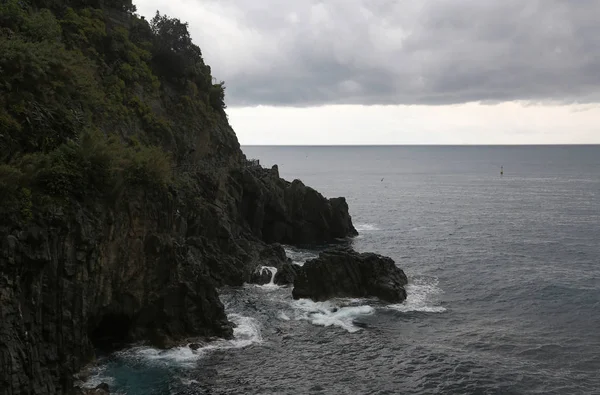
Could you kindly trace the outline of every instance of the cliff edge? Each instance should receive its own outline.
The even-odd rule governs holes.
[[[8,0],[0,3],[0,258],[0,395],[31,394],[67,394],[73,390],[74,374],[94,358],[96,348],[111,350],[141,340],[163,348],[188,337],[232,337],[232,329],[216,291],[221,285],[243,285],[261,263],[286,261],[285,253],[279,243],[299,244],[326,243],[356,234],[344,198],[328,199],[299,181],[290,182],[280,179],[277,169],[264,169],[246,160],[225,113],[224,83],[215,83],[198,47],[192,43],[185,23],[158,13],[150,22],[138,17],[131,3],[105,0],[31,1]]]

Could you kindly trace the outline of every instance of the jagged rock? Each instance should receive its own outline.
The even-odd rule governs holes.
[[[240,285],[249,281],[258,266],[270,266],[278,268],[275,284],[290,284],[298,268],[290,263],[280,245],[267,245],[260,237],[270,242],[280,240],[296,244],[319,240],[323,242],[344,234],[344,230],[353,229],[349,216],[343,216],[344,201],[335,221],[332,213],[341,200],[328,201],[307,187],[277,179],[256,183],[261,200],[248,200],[245,187],[224,172],[215,179],[198,177],[193,187],[203,191],[193,204],[186,204],[183,191],[137,191],[115,206],[96,201],[85,205],[74,201],[46,217],[39,215],[36,220],[21,228],[0,220],[0,388],[10,388],[12,394],[35,392],[41,394],[60,393],[73,385],[73,375],[94,357],[94,348],[115,349],[136,341],[146,341],[160,348],[168,348],[189,337],[232,337],[232,331],[217,293],[217,287],[224,285]],[[252,231],[243,208],[249,203],[264,206],[269,220],[260,224],[266,233]],[[273,209],[283,203],[284,215],[278,225]],[[275,237],[278,226],[285,228],[285,237]],[[310,210],[312,218],[306,222],[300,217]],[[264,196],[282,196],[282,200],[265,200]]]
[[[283,263],[276,273],[274,280],[274,283],[278,285],[286,285],[293,284],[296,277],[301,269],[301,266],[290,262]]]
[[[318,258],[308,261],[300,268],[294,282],[293,299],[309,298],[315,301],[324,301],[336,297],[376,297],[384,301],[392,303],[398,303],[406,300],[406,292],[404,287],[407,283],[407,278],[403,271],[397,267],[391,258],[372,253],[359,253],[349,249],[337,249],[322,252]]]
[[[242,185],[243,192],[242,201],[242,215],[255,235],[269,243],[279,243],[301,245],[328,244],[341,238],[352,237],[358,234],[352,223],[347,203],[344,197],[328,199],[315,190],[306,186],[299,180],[295,180],[291,183],[275,176],[276,171],[265,169],[252,169],[237,175],[238,182]]]
[[[278,267],[277,284],[291,282],[296,268],[288,265],[282,246],[266,244],[278,242],[293,244],[326,243],[356,234],[344,198],[327,199],[298,180],[290,183],[279,178],[279,169],[244,168],[245,157],[223,110],[210,114],[203,110],[208,92],[196,92],[203,111],[187,116],[188,87],[198,82],[181,84],[160,78],[160,95],[144,105],[144,118],[155,120],[160,136],[135,117],[126,122],[111,115],[98,120],[98,128],[112,136],[151,142],[172,153],[176,163],[170,185],[162,189],[153,184],[122,185],[115,191],[100,193],[93,188],[80,195],[43,199],[45,191],[22,189],[36,197],[33,206],[24,199],[15,218],[0,214],[0,395],[37,394],[65,394],[71,392],[75,379],[73,375],[94,358],[96,348],[115,349],[137,341],[145,341],[164,349],[190,337],[232,337],[232,331],[216,289],[223,285],[243,285],[259,265]],[[84,62],[82,72],[104,78],[94,66],[86,70]],[[72,120],[56,118],[55,125],[72,124]],[[119,4],[96,2],[104,10]],[[101,54],[92,51],[102,67],[106,66]],[[21,212],[31,211],[26,219],[20,220]],[[186,109],[186,117],[177,112],[176,108]],[[42,207],[37,205],[38,200],[49,205]]]
[[[105,394],[109,394],[110,392],[110,388],[108,384],[106,383],[102,383],[95,387],[95,389],[97,392],[98,393]]]
[[[189,343],[189,348],[194,351],[200,349],[198,348],[202,347],[202,345],[198,343],[191,343],[190,345]]]

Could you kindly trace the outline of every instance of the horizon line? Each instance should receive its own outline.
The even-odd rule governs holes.
[[[550,147],[563,146],[600,146],[600,143],[554,143],[538,144],[540,143],[532,144],[412,144],[407,144],[239,144],[243,147],[521,147],[519,146],[525,147],[546,146]]]

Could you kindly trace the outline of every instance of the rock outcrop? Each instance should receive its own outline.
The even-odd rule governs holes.
[[[290,262],[285,262],[287,263],[282,264],[278,270],[275,276],[274,280],[275,284],[280,285],[293,285],[296,278],[301,269],[301,266]]]
[[[94,358],[96,348],[114,349],[140,340],[164,348],[188,338],[232,337],[232,329],[218,296],[217,287],[247,283],[258,266],[277,266],[276,284],[290,283],[298,269],[287,261],[283,247],[272,243],[324,244],[356,234],[344,198],[328,199],[297,180],[290,182],[280,179],[277,166],[269,169],[249,165],[226,118],[223,85],[215,84],[198,48],[190,44],[186,25],[165,16],[161,21],[163,35],[120,3],[100,1],[33,2],[1,1],[20,17],[5,18],[0,41],[14,50],[3,59],[5,84],[0,84],[2,130],[0,145],[0,395],[71,393],[75,379],[73,375]],[[42,21],[54,35],[46,37],[28,28]],[[23,69],[38,70],[29,78],[21,78]],[[21,58],[18,48],[27,48],[27,57]],[[114,20],[120,14],[123,23]]]
[[[403,271],[397,267],[391,258],[372,253],[359,253],[349,249],[341,248],[323,252],[315,259],[307,261],[298,272],[294,282],[293,297],[296,299],[309,298],[315,301],[324,301],[336,297],[376,297],[384,301],[392,303],[398,303],[406,300],[406,292],[404,287],[407,283],[407,278]]]
[[[292,263],[289,257],[287,261],[279,262],[273,265],[269,266],[262,265],[258,266],[252,274],[249,282],[254,284],[261,285],[272,283],[276,285],[292,285],[301,267],[299,265]]]
[[[187,204],[181,191],[164,193],[144,191],[123,198],[117,206],[110,207],[100,202],[88,205],[71,202],[72,206],[44,217],[39,217],[22,227],[5,223],[0,226],[1,253],[0,258],[0,394],[62,394],[73,385],[73,374],[93,358],[95,348],[117,348],[133,341],[147,341],[159,347],[168,347],[187,337],[230,337],[233,332],[217,293],[217,287],[224,285],[239,285],[250,281],[252,274],[260,264],[279,268],[276,284],[291,283],[296,265],[290,264],[281,245],[267,245],[252,228],[245,210],[245,188],[233,182],[229,175],[212,173],[213,183],[199,175],[194,184],[204,195],[194,192],[194,205]],[[306,243],[309,229],[315,230],[319,241],[325,243],[335,236],[349,236],[340,229],[332,231],[330,225],[347,221],[348,229],[354,229],[346,211],[337,219],[329,201],[315,194],[312,207],[316,215],[322,215],[331,221],[313,222],[308,225],[299,218],[295,207],[281,206],[282,217],[296,220],[283,223],[287,233],[283,240],[292,243]],[[293,202],[296,189],[276,190],[290,184],[275,178],[270,185],[264,180],[254,182],[261,194],[287,195]]]
[[[246,221],[255,235],[268,243],[301,244],[310,245],[331,243],[337,239],[359,234],[352,223],[347,203],[344,197],[328,199],[312,188],[306,186],[299,180],[289,182],[278,177],[277,169],[254,169],[237,175],[236,179],[243,189],[242,204],[242,212]]]

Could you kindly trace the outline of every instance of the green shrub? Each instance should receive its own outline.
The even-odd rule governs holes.
[[[0,0],[0,186],[4,207],[11,207],[24,218],[30,217],[32,208],[43,201],[62,201],[107,196],[128,187],[160,188],[171,182],[171,155],[165,151],[175,152],[178,158],[189,151],[189,144],[203,128],[212,127],[221,122],[225,103],[224,83],[213,84],[210,67],[204,63],[200,49],[191,40],[187,23],[158,13],[150,23],[132,14],[133,9],[116,0],[74,0],[67,3],[60,0]],[[109,26],[103,8],[124,8],[131,22],[130,27]],[[132,143],[136,135],[142,143]]]
[[[212,85],[210,89],[209,98],[210,103],[213,108],[218,111],[223,111],[226,107],[225,100],[225,95],[224,91],[225,89],[224,82],[220,82],[222,83]]]
[[[56,41],[60,40],[62,34],[62,30],[60,24],[53,14],[47,9],[43,9],[38,12],[31,15],[31,17],[27,20],[25,25],[26,35],[35,41],[43,41],[47,40]]]

